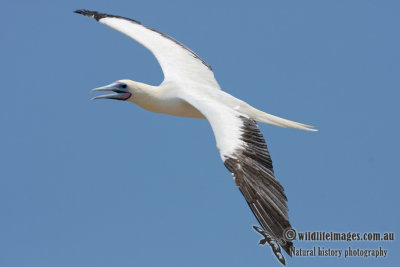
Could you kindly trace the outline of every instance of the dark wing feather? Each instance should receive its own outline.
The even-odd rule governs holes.
[[[243,195],[255,216],[262,227],[266,235],[279,244],[290,255],[292,254],[293,244],[284,239],[284,233],[285,229],[291,228],[287,214],[288,208],[286,203],[287,199],[282,186],[275,178],[271,158],[263,136],[258,127],[257,123],[251,119],[241,116],[240,118],[243,123],[241,130],[242,132],[241,139],[245,144],[243,148],[238,149],[224,161],[225,165],[232,174],[236,184]],[[283,255],[278,255],[281,249],[274,250],[273,244],[269,242],[273,249],[278,258]]]

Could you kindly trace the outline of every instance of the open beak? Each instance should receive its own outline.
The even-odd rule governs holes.
[[[125,84],[118,82],[116,82],[109,85],[101,87],[96,88],[90,91],[92,92],[105,91],[111,91],[115,93],[103,95],[97,96],[92,98],[92,100],[103,99],[128,100],[127,99],[131,97],[131,94]]]

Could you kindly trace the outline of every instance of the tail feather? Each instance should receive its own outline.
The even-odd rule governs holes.
[[[300,123],[282,118],[263,112],[259,110],[256,110],[253,114],[252,118],[262,123],[265,123],[281,127],[288,128],[293,128],[308,131],[317,131],[319,130],[313,128],[314,126],[309,125]]]

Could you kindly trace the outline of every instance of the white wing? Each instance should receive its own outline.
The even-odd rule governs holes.
[[[287,199],[282,186],[275,178],[271,159],[264,138],[258,127],[257,123],[252,119],[227,107],[216,100],[200,98],[192,96],[186,93],[182,98],[200,111],[208,120],[213,130],[221,158],[225,165],[232,174],[235,182],[259,222],[263,228],[269,243],[278,259],[285,261],[278,246],[269,241],[276,241],[290,256],[293,248],[292,242],[285,241],[284,234],[285,229],[291,228],[287,215],[288,208],[286,203]]]
[[[94,11],[82,10],[78,10],[74,12],[94,18],[101,23],[130,37],[151,51],[160,64],[164,74],[164,82],[172,81],[183,85],[192,83],[194,82],[220,89],[212,71],[210,66],[191,50],[171,37],[156,30],[146,26],[135,20],[118,16],[101,13]]]

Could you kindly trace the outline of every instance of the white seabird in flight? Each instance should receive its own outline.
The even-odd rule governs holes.
[[[309,131],[317,131],[310,126],[271,115],[259,110],[221,90],[210,66],[191,50],[171,37],[132,19],[88,10],[78,10],[74,12],[96,19],[99,22],[130,37],[151,51],[161,66],[164,76],[163,82],[158,86],[149,85],[125,79],[117,81],[109,85],[93,89],[92,92],[105,91],[111,91],[115,93],[93,97],[93,99],[112,99],[130,101],[149,111],[183,117],[200,118],[205,118],[209,121],[215,136],[216,144],[223,162],[232,175],[237,186],[243,195],[262,228],[254,227],[264,238],[260,243],[268,242],[279,261],[285,265],[285,260],[281,252],[280,246],[291,256],[293,249],[292,240],[285,237],[285,231],[291,228],[288,217],[287,199],[282,186],[275,178],[271,159],[264,138],[258,127],[256,121],[286,128],[294,128]]]

